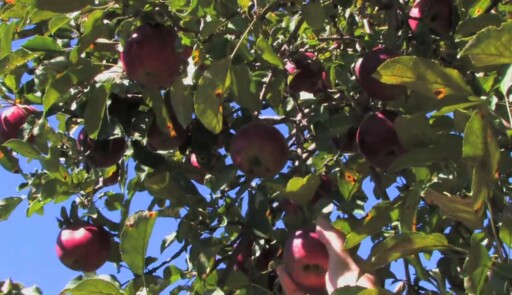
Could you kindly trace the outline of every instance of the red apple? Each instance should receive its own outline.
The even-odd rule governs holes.
[[[95,225],[87,224],[73,224],[65,227],[60,231],[57,239],[56,250],[59,260],[67,267],[75,271],[90,272],[94,272],[106,262],[110,254],[111,240],[109,233],[103,228]]]
[[[179,75],[182,64],[186,61],[189,50],[180,50],[176,44],[179,39],[177,34],[174,28],[167,27],[161,24],[143,24],[134,30],[125,45],[120,57],[124,68],[129,79],[136,81],[146,86],[153,87],[169,87],[172,83]]]
[[[126,150],[126,139],[123,137],[116,137],[108,139],[98,140],[94,140],[90,138],[84,128],[79,134],[77,143],[79,148],[85,156],[89,163],[96,168],[106,168],[116,164],[121,160]]]
[[[290,61],[286,63],[285,67],[290,75],[294,75],[290,81],[288,88],[291,93],[298,93],[303,91],[305,92],[312,93],[321,92],[331,87],[327,74],[323,69],[320,61],[316,59],[316,55],[311,52],[307,52],[303,53],[300,53],[293,57]]]
[[[409,13],[408,23],[413,33],[417,33],[421,25],[424,25],[431,29],[439,35],[447,35],[452,31],[454,19],[453,17],[456,9],[452,0],[416,0]]]
[[[325,278],[328,267],[329,258],[326,246],[320,241],[316,232],[311,230],[301,230],[290,234],[287,239],[283,251],[283,259],[285,267],[292,280],[297,284],[312,292],[315,291],[325,290],[326,286]]]
[[[393,122],[397,115],[397,113],[386,111],[370,114],[361,124],[358,130],[356,137],[360,152],[363,154],[370,164],[378,168],[387,169],[393,161],[401,155],[405,153],[405,149],[402,147],[394,126]]]
[[[249,177],[255,177],[268,178],[273,177],[283,169],[287,161],[289,149],[285,139],[281,132],[273,126],[262,121],[254,121],[245,125],[239,129],[230,142],[229,151],[234,164],[239,169]]]
[[[387,101],[394,100],[406,94],[406,87],[399,85],[386,84],[381,82],[372,76],[379,66],[387,60],[399,56],[398,53],[385,47],[377,47],[362,56],[356,63],[354,70],[358,82],[365,92],[371,97],[378,100]]]
[[[27,105],[14,105],[7,108],[1,113],[0,118],[0,138],[1,142],[5,142],[11,139],[17,138],[21,128],[26,122],[26,121],[29,116],[38,112],[34,107]]]

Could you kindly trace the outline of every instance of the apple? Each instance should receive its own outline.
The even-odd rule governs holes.
[[[129,79],[150,87],[169,87],[172,83],[179,75],[182,64],[186,61],[191,51],[186,48],[179,49],[183,46],[175,46],[179,39],[175,30],[162,24],[143,24],[135,29],[126,43],[123,50],[120,55],[121,62],[126,73]]]
[[[359,84],[369,96],[375,99],[383,101],[388,101],[396,99],[406,94],[406,88],[401,85],[384,84],[372,76],[379,66],[387,60],[399,56],[397,52],[382,46],[378,46],[371,51],[367,52],[357,61],[354,69],[356,78]]]
[[[108,139],[102,139],[95,140],[90,138],[84,128],[79,133],[77,142],[79,148],[85,156],[89,163],[96,168],[106,168],[116,164],[122,159],[126,150],[126,139],[123,137],[116,137]]]
[[[283,169],[288,159],[289,148],[283,135],[278,129],[273,126],[262,121],[254,121],[241,127],[233,137],[229,146],[229,152],[235,166],[243,172],[246,176],[251,177],[269,178],[273,177]]]
[[[299,53],[286,63],[285,68],[292,77],[288,86],[290,93],[298,93],[303,91],[305,92],[312,93],[321,92],[331,87],[327,74],[323,69],[320,61],[316,59],[316,55],[311,52],[306,52],[304,53]]]
[[[11,139],[17,138],[21,128],[25,124],[27,119],[29,116],[38,112],[38,110],[31,106],[27,105],[14,105],[4,109],[0,116],[0,138],[1,142],[5,142]]]
[[[289,235],[285,243],[283,251],[283,261],[286,269],[289,275],[294,282],[311,292],[325,290],[326,286],[326,274],[328,267],[329,258],[326,246],[319,240],[318,235],[315,231],[307,229],[294,232]]]
[[[102,227],[90,224],[73,224],[63,227],[57,236],[56,252],[59,259],[65,266],[75,271],[90,272],[94,272],[106,262],[110,254],[111,244],[111,239],[109,233]]]
[[[416,0],[413,6],[409,12],[408,22],[412,32],[417,33],[422,24],[431,29],[439,35],[447,35],[452,31],[454,20],[453,16],[456,12],[456,8],[452,0]]]
[[[393,161],[401,155],[405,153],[405,151],[400,142],[393,123],[398,114],[390,111],[382,111],[371,114],[363,120],[359,128],[356,136],[356,140],[360,151],[369,162],[373,166],[384,170],[388,168]]]

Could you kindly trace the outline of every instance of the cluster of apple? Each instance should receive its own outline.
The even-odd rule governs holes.
[[[168,87],[179,76],[182,66],[192,53],[190,48],[177,45],[178,35],[174,29],[161,25],[144,24],[134,30],[119,57],[128,78],[147,87]],[[257,120],[240,127],[231,140],[228,151],[235,166],[249,178],[272,178],[282,170],[288,161],[289,148],[284,136],[276,127],[262,121]],[[89,272],[94,271],[106,262],[110,251],[110,236],[102,227],[89,224],[75,224],[63,228],[59,234],[57,245],[57,253],[63,264],[74,270]],[[306,288],[316,290],[325,288],[325,275],[328,265],[327,251],[313,230],[305,229],[291,233],[285,244],[283,258],[292,279]],[[356,140],[359,150],[373,166],[385,169],[399,156],[405,152],[396,133],[393,122],[399,114],[392,111],[381,110],[366,117],[357,129]],[[382,101],[390,101],[406,94],[406,89],[402,86],[385,84],[371,76],[385,60],[399,56],[397,52],[384,47],[377,47],[362,56],[356,63],[354,70],[359,85],[371,98]],[[313,52],[301,52],[290,57],[286,69],[291,77],[288,87],[289,93],[309,92],[314,94],[332,87],[325,71]],[[448,33],[452,27],[453,2],[444,0],[417,0],[410,12],[409,25],[414,34],[423,26],[441,35]],[[124,136],[110,137],[106,139],[91,139],[83,128],[78,137],[77,143],[89,163],[96,168],[105,168],[118,164],[125,154],[127,141]],[[173,132],[163,132],[154,122],[148,130],[148,147],[153,150],[168,150],[177,148],[183,143],[185,130],[177,121],[170,104],[166,106],[172,122]],[[18,133],[30,115],[38,112],[34,107],[23,105],[15,105],[4,110],[0,117],[0,138],[2,142],[18,137]],[[192,165],[200,168],[200,163],[192,156]],[[114,173],[112,177],[117,178],[118,174]]]

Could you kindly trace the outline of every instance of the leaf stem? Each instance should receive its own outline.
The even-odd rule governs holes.
[[[488,199],[485,201],[487,202],[487,206],[489,210],[489,216],[491,228],[493,233],[496,244],[498,255],[503,262],[507,261],[508,259],[506,256],[507,254],[502,247],[502,242],[497,232],[496,226],[494,218],[494,212],[490,203]]]

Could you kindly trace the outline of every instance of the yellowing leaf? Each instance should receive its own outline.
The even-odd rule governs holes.
[[[385,83],[392,84],[398,84],[403,85],[411,89],[435,98],[443,98],[447,95],[453,94],[463,96],[468,96],[473,94],[470,87],[466,83],[463,76],[457,70],[445,67],[434,61],[429,59],[411,56],[404,56],[387,60],[381,65],[373,76]]]
[[[448,196],[431,189],[427,189],[424,194],[424,198],[427,203],[435,205],[439,207],[444,215],[451,219],[456,220],[461,222],[470,228],[474,229],[482,227],[483,223],[483,216],[476,211],[473,206],[473,200],[470,198],[463,198],[452,196]]]

